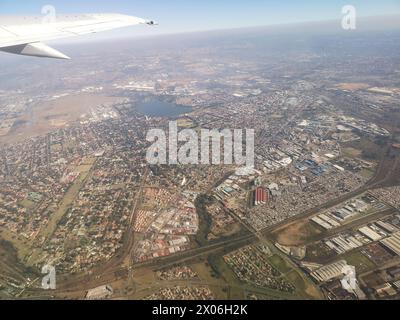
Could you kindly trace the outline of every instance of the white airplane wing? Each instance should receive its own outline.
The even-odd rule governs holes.
[[[31,18],[5,18],[0,17],[0,50],[3,51],[16,54],[41,57],[64,59],[70,59],[65,55],[41,42],[52,40],[82,35],[142,24],[154,25],[156,23],[140,18],[118,14],[85,14],[83,15],[57,15],[56,21],[48,23],[43,23],[41,17]]]

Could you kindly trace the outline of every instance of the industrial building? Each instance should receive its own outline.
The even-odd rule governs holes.
[[[381,244],[385,246],[387,248],[392,252],[400,256],[400,231],[392,236],[381,241]]]
[[[343,271],[346,266],[347,266],[347,262],[345,260],[341,260],[339,261],[322,267],[315,271],[311,273],[311,276],[320,282],[325,282],[343,275]]]
[[[258,187],[257,189],[253,191],[253,202],[255,206],[261,205],[262,204],[266,204],[268,200],[268,195],[265,189],[261,187]]]
[[[96,288],[87,291],[86,298],[88,300],[100,300],[110,298],[113,294],[113,289],[112,287],[108,285],[103,285],[105,286],[100,286]]]
[[[379,222],[376,222],[376,225],[382,229],[386,232],[390,233],[394,233],[399,230],[394,226],[386,222],[381,221],[377,221]]]
[[[367,227],[360,228],[359,231],[362,234],[372,241],[378,241],[382,239],[383,237],[383,236],[379,234],[375,231],[370,228],[371,227],[365,226]]]
[[[348,220],[358,214],[365,212],[369,207],[367,203],[360,199],[355,200],[347,203],[340,208],[319,215],[312,218],[311,221],[318,225],[326,230],[330,230],[339,227]]]

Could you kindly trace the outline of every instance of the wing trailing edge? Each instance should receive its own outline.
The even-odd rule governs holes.
[[[32,43],[19,45],[0,48],[0,50],[6,52],[20,55],[31,56],[35,57],[48,58],[63,59],[70,60],[71,58],[51,47],[40,42],[35,42],[37,43]]]

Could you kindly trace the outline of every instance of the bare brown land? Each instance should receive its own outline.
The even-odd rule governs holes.
[[[322,233],[320,230],[314,227],[310,224],[308,219],[304,219],[302,220],[296,221],[273,232],[272,236],[274,237],[279,244],[286,246],[297,246],[306,244],[310,239]]]
[[[30,112],[22,116],[15,121],[14,125],[8,133],[0,138],[0,143],[13,143],[37,136],[43,135],[58,129],[63,128],[83,118],[92,109],[102,105],[108,105],[119,102],[121,98],[87,94],[77,94],[60,97],[53,100],[38,104],[31,109]]]
[[[336,87],[342,90],[355,91],[361,90],[365,89],[370,88],[370,85],[363,83],[341,83],[336,86]]]

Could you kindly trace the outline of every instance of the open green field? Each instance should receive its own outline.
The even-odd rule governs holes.
[[[31,251],[31,246],[30,248],[31,243],[30,240],[29,240],[6,229],[0,228],[0,238],[12,244],[16,251],[18,258],[18,259],[22,261]]]
[[[361,150],[349,147],[345,148],[342,148],[342,156],[349,158],[356,158],[360,156],[361,156],[362,153]]]
[[[361,274],[367,272],[376,268],[376,265],[369,259],[359,251],[355,251],[348,254],[345,254],[342,258],[347,261],[348,264],[355,267],[356,269],[357,274]]]
[[[231,269],[225,262],[221,256],[214,255],[210,255],[208,259],[208,262],[213,271],[213,273],[215,277],[224,279],[227,283],[240,283],[240,280],[238,280],[235,274]]]
[[[321,242],[318,242],[307,247],[307,251],[305,259],[307,261],[317,263],[324,264],[337,256],[337,253],[333,250],[331,249]]]
[[[375,172],[373,170],[369,169],[363,169],[360,171],[360,175],[365,178],[368,179],[372,178]]]
[[[243,282],[239,280],[233,271],[225,262],[222,257],[213,255],[210,256],[208,260],[210,265],[217,276],[226,281],[227,284],[230,285],[229,299],[243,299],[244,293],[247,292],[252,292],[265,295],[277,299],[296,299],[300,298],[315,299],[320,297],[319,292],[306,280],[283,259],[279,255],[275,254],[266,260],[282,273],[285,280],[291,282],[296,287],[296,291],[292,293],[277,290],[265,287],[261,288],[248,283]]]
[[[289,281],[295,286],[298,291],[303,291],[306,289],[306,285],[303,279],[299,274],[297,271],[293,270],[290,272],[289,272],[286,276]]]
[[[195,203],[196,209],[199,219],[199,229],[195,237],[196,240],[198,244],[202,246],[207,244],[208,243],[208,239],[207,238],[210,232],[212,223],[212,219],[208,213],[206,208],[207,204],[211,203],[213,200],[205,196],[201,196],[196,199]]]
[[[322,297],[321,291],[320,293],[317,288],[310,283],[306,282],[304,278],[295,270],[292,271],[286,275],[287,279],[296,287],[298,293],[302,300],[303,299],[321,299]]]
[[[23,199],[25,200],[20,201],[18,204],[28,210],[32,210],[36,205],[37,204],[32,201],[27,199]]]
[[[178,124],[179,127],[182,128],[189,128],[193,127],[194,124],[192,120],[188,118],[181,118],[177,120]]]
[[[285,274],[291,271],[292,269],[284,259],[277,255],[272,255],[268,260],[271,265],[277,269],[280,273]]]
[[[232,270],[225,262],[221,256],[213,255],[208,256],[208,262],[212,270],[211,274],[214,278],[222,280],[226,283],[229,288],[227,294],[228,299],[233,300],[239,300],[244,299],[244,292],[242,288],[243,285],[241,281],[237,278],[235,274]]]

